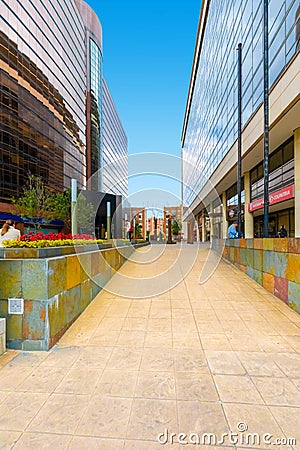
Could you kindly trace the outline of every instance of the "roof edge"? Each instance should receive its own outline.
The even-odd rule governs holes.
[[[184,120],[181,138],[181,142],[182,148],[184,142],[186,131],[191,105],[195,84],[196,79],[197,71],[199,64],[200,54],[202,46],[209,8],[210,2],[212,0],[203,0],[201,8],[197,34],[193,61],[188,94],[186,105]]]

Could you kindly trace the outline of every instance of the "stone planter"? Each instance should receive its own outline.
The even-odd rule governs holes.
[[[66,330],[100,291],[101,287],[92,281],[95,277],[100,277],[102,286],[110,279],[114,272],[120,268],[134,250],[134,246],[128,245],[121,248],[99,249],[97,245],[91,246],[82,246],[80,257],[74,252],[74,248],[70,247],[47,248],[41,249],[4,249],[3,259],[0,259],[0,271],[1,275],[0,292],[0,317],[6,318],[6,338],[7,348],[27,350],[47,350],[53,346]],[[8,298],[24,298],[24,314],[8,314]]]
[[[6,348],[6,321],[4,318],[0,318],[0,356],[5,352]]]
[[[251,239],[226,239],[225,246],[223,252],[223,257],[233,263],[240,269],[270,292],[289,305],[289,306],[300,314],[300,238],[255,238]]]
[[[43,248],[0,248],[0,259],[13,259],[44,258],[48,258],[67,255],[76,253],[80,253],[105,249],[124,247],[130,245],[122,242],[119,243],[115,241],[114,243],[110,242],[106,242],[102,244],[92,244],[72,246],[45,247]]]

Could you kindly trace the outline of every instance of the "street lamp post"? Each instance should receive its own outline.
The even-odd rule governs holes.
[[[111,203],[109,202],[107,202],[107,239],[109,240],[111,237]]]
[[[173,243],[172,238],[172,221],[171,214],[169,214],[168,223],[168,237],[167,244],[171,244]]]
[[[72,179],[71,182],[71,230],[72,236],[75,236],[76,235],[78,230],[77,227],[76,209],[77,195],[77,181],[76,179]]]
[[[240,42],[238,45],[238,171],[237,182],[238,204],[238,236],[241,237],[242,235],[242,230],[241,217],[242,213],[241,194],[241,189],[242,167],[242,45]]]
[[[268,239],[269,235],[269,169],[269,66],[268,68],[269,63],[268,46],[269,46],[268,39],[268,0],[264,0],[264,28],[263,32],[264,50],[263,54],[264,76],[264,162],[263,166],[264,170],[264,227],[263,236]]]
[[[156,243],[157,239],[157,226],[158,218],[157,220],[156,216],[154,216],[154,221],[153,219],[154,223],[154,240]]]

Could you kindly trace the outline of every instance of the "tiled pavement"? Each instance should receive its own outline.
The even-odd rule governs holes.
[[[103,290],[50,352],[23,353],[9,352],[0,361],[0,449],[55,449],[148,450],[192,448],[211,448],[212,446],[169,444],[161,445],[156,437],[166,429],[171,433],[185,433],[195,443],[198,435],[201,439],[204,432],[215,433],[218,439],[230,429],[234,432],[245,423],[249,430],[213,448],[218,449],[238,448],[300,449],[300,316],[231,265],[222,261],[213,276],[203,286],[198,283],[199,273],[208,250],[201,247],[195,267],[176,288],[155,297],[142,299],[122,298]],[[153,266],[128,263],[121,269],[125,275],[148,276],[167,267],[179,252],[177,246],[169,246]],[[242,445],[242,439],[247,433],[270,434],[272,444],[256,444]],[[291,445],[273,445],[275,438],[295,438],[298,443]]]

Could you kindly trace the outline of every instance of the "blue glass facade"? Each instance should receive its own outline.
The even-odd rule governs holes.
[[[101,176],[93,175],[103,166],[102,145],[102,55],[98,46],[94,40],[90,38],[90,94],[90,147],[91,169],[91,176],[93,176],[91,189],[102,190],[102,181]]]
[[[103,79],[103,181],[103,191],[121,195],[126,199],[128,195],[128,162],[127,158],[128,150],[128,144],[127,137],[116,109],[114,102],[110,93],[105,79]]]
[[[128,147],[127,138],[103,74],[102,37],[102,31],[100,22],[94,11],[82,0],[75,0],[78,8],[84,20],[86,28],[87,40],[89,43],[87,81],[87,172],[87,186],[89,189],[101,191],[114,194],[120,194],[127,197],[128,174],[127,165],[127,159]]]
[[[208,10],[201,37],[201,47],[194,65],[196,69],[193,85],[190,89],[191,97],[188,106],[182,139],[183,173],[183,203],[189,206],[230,149],[237,138],[237,46],[240,41],[243,47],[242,71],[243,75],[243,101],[242,124],[245,125],[262,104],[263,98],[263,2],[255,0],[211,0],[208,4]],[[269,0],[269,74],[270,88],[293,58],[299,47],[299,0]],[[199,173],[203,173],[203,178],[199,179]]]

